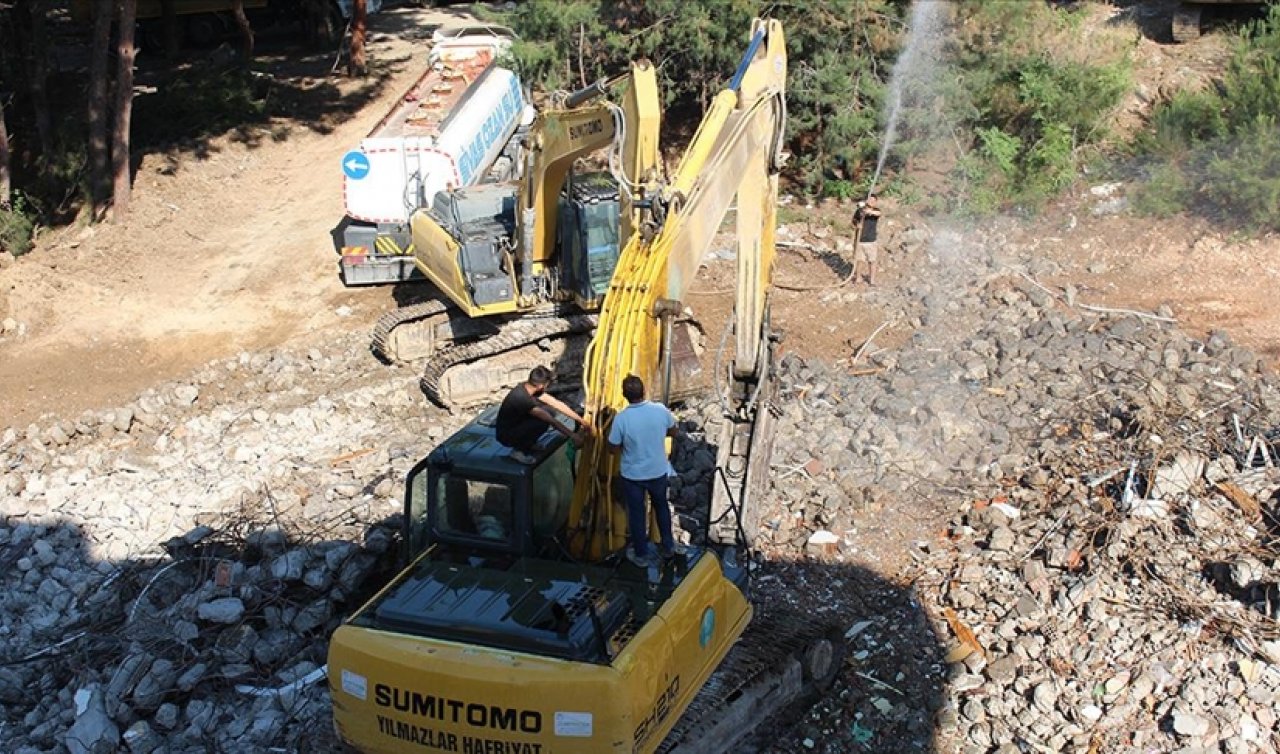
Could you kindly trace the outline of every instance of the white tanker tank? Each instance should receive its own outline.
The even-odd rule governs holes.
[[[421,278],[413,263],[408,221],[415,208],[429,204],[436,193],[447,188],[468,186],[488,180],[511,180],[520,166],[513,135],[533,118],[532,108],[526,103],[522,85],[516,73],[493,64],[498,55],[508,48],[515,34],[501,27],[475,26],[436,30],[428,70],[359,145],[343,156],[345,219],[341,228],[342,275],[348,285],[394,282]]]

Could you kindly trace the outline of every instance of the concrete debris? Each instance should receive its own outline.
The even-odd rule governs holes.
[[[46,420],[31,428],[0,428],[0,565],[0,659],[0,749],[17,752],[152,752],[317,750],[332,739],[328,691],[323,683],[284,682],[323,664],[325,639],[397,553],[399,500],[405,473],[430,447],[429,433],[451,431],[466,419],[423,411],[395,372],[370,379],[364,335],[355,333],[316,362],[304,351],[246,354],[209,365],[180,384],[158,386],[117,408]],[[282,691],[258,701],[232,692],[230,683],[287,690],[289,707],[281,709]],[[346,392],[302,390],[299,386],[348,374]],[[328,462],[353,450],[389,446],[401,451],[362,454],[336,467]],[[47,654],[33,662],[6,664],[43,650]],[[328,489],[351,490],[345,497],[325,498]]]
[[[1280,559],[1275,538],[1280,470],[1265,463],[1277,458],[1280,396],[1254,356],[1218,332],[1201,341],[1157,321],[1087,312],[1009,272],[1010,264],[1047,281],[1056,271],[1040,260],[976,254],[957,234],[908,229],[886,237],[888,254],[913,256],[933,277],[894,300],[897,320],[913,328],[900,346],[870,348],[856,364],[783,357],[771,489],[761,505],[756,586],[763,609],[800,609],[847,632],[849,653],[834,692],[797,719],[777,751],[1085,751],[1276,752],[1280,666]],[[330,739],[328,690],[318,676],[331,630],[365,597],[397,553],[403,477],[432,444],[469,419],[428,408],[406,387],[404,371],[371,369],[364,333],[334,343],[239,355],[142,393],[127,405],[0,429],[0,565],[0,729],[14,752],[311,751]],[[712,397],[683,406],[671,488],[679,519],[695,543],[706,522],[722,408]],[[898,572],[877,577],[862,557],[866,542],[905,519],[921,521]]]

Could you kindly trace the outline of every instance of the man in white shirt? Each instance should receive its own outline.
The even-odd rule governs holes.
[[[645,498],[647,493],[653,506],[660,531],[662,556],[669,557],[684,551],[674,541],[668,495],[668,473],[670,466],[667,459],[665,439],[678,434],[674,416],[663,404],[645,400],[645,388],[641,378],[629,374],[622,382],[622,392],[630,404],[614,417],[607,437],[611,451],[621,453],[621,484],[623,500],[626,507],[630,542],[625,556],[635,565],[646,568],[653,560],[649,547],[648,520]]]

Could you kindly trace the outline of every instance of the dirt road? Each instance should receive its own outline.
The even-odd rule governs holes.
[[[461,18],[459,11],[398,8],[374,17],[371,51],[379,75],[359,82],[328,75],[329,60],[312,63],[312,79],[293,61],[279,60],[267,67],[335,99],[319,119],[280,118],[250,134],[226,133],[201,148],[145,155],[135,180],[134,210],[126,222],[54,230],[41,237],[37,250],[0,273],[0,317],[20,322],[22,333],[0,338],[0,426],[22,426],[51,411],[64,416],[128,401],[144,388],[230,354],[365,328],[378,313],[394,305],[390,288],[344,289],[337,276],[330,230],[342,216],[340,157],[369,130],[422,69],[432,26]],[[1150,309],[1167,303],[1196,334],[1221,326],[1274,362],[1280,354],[1280,313],[1272,308],[1278,240],[1238,241],[1207,223],[1184,219],[1165,221],[1092,214],[1099,201],[1085,187],[1033,222],[1010,222],[1009,238],[1057,265],[1051,283],[1074,286],[1091,302]],[[778,273],[780,288],[774,304],[775,321],[789,333],[789,348],[835,361],[848,355],[869,333],[891,316],[896,296],[910,296],[912,275],[919,273],[889,254],[880,290],[872,294],[839,284],[846,266],[830,257],[783,252]],[[838,235],[847,231],[847,207],[792,211],[793,239],[833,248]],[[1166,79],[1174,54],[1195,57],[1196,51],[1140,41],[1153,85]],[[725,283],[714,269],[707,282],[696,286],[695,304],[704,306]],[[896,212],[897,231],[922,223],[904,210]],[[882,344],[910,334],[890,330],[879,336]]]

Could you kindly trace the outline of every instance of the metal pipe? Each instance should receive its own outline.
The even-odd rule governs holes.
[[[572,109],[596,97],[604,94],[619,81],[630,74],[624,73],[607,78],[603,78],[567,95],[564,100],[563,107],[567,109]]]

